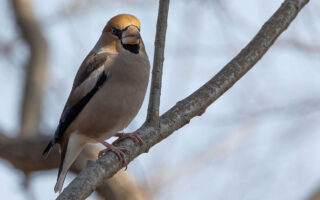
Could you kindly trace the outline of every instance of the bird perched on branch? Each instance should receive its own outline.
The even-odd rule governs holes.
[[[107,147],[99,153],[99,157],[108,151],[113,151],[124,164],[127,164],[124,155],[125,149],[108,144],[105,140],[113,136],[120,137],[113,144],[124,138],[129,137],[144,144],[137,132],[125,134],[117,133],[128,125],[138,112],[142,104],[147,88],[149,77],[149,70],[150,66],[143,42],[140,35],[140,23],[138,19],[132,15],[126,14],[122,14],[111,18],[105,27],[98,41],[92,50],[82,63],[76,75],[71,92],[63,110],[59,123],[54,136],[42,154],[46,157],[49,153],[50,149],[56,144],[60,145],[61,158],[57,181],[54,190],[61,192],[64,180],[69,169],[79,154],[87,143],[100,143]]]

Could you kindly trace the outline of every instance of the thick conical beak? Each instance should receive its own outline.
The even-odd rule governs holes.
[[[122,32],[122,35],[121,40],[123,44],[129,44],[133,45],[134,44],[138,44],[140,41],[140,36],[139,29],[135,26],[131,26],[133,25],[129,26]]]

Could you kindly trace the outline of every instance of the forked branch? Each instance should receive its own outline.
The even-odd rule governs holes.
[[[129,162],[141,154],[147,151],[153,146],[170,135],[176,130],[187,124],[194,117],[202,114],[206,109],[210,105],[225,92],[231,87],[247,72],[251,69],[266,52],[282,32],[286,29],[306,3],[308,3],[308,0],[285,0],[281,6],[268,21],[264,24],[260,30],[247,46],[216,75],[200,88],[188,97],[182,100],[160,117],[160,131],[156,131],[157,127],[144,125],[138,130],[141,134],[141,138],[147,143],[143,146],[135,145],[133,141],[128,139],[122,141],[118,145],[129,149],[126,158]],[[105,179],[111,177],[124,166],[111,151],[96,161],[89,162],[87,166],[64,190],[57,199],[62,200],[73,200],[84,199],[90,195],[97,187],[102,184]]]

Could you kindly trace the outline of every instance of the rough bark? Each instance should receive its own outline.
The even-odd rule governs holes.
[[[26,65],[25,80],[25,84],[23,98],[21,108],[21,121],[20,136],[26,137],[27,136],[32,136],[38,133],[38,129],[41,118],[41,109],[43,98],[44,88],[46,80],[46,76],[48,55],[48,48],[47,43],[43,35],[39,24],[34,15],[31,3],[29,0],[12,0],[12,3],[17,23],[21,31],[23,37],[29,47],[30,51],[30,56]]]
[[[265,53],[279,36],[289,25],[294,19],[298,13],[309,0],[286,0],[270,19],[265,23],[257,34],[243,50],[233,59],[215,76],[200,88],[188,97],[181,101],[160,117],[160,132],[156,131],[156,127],[148,126],[144,125],[138,130],[141,134],[141,138],[147,143],[143,146],[135,145],[133,141],[129,139],[124,140],[118,145],[129,150],[125,158],[130,161],[139,155],[149,150],[149,148],[166,138],[176,130],[187,124],[193,117],[201,115],[206,109],[212,103],[231,87],[247,72],[252,68]],[[88,162],[87,166],[64,190],[57,199],[66,199],[70,200],[77,199],[84,199],[89,196],[92,192],[108,178],[111,177],[124,166],[111,151],[104,156],[94,162]]]
[[[151,126],[159,127],[159,111],[161,91],[162,80],[162,76],[164,57],[165,42],[167,26],[167,22],[169,7],[169,0],[159,0],[159,6],[157,22],[155,42],[154,41],[155,46],[154,55],[152,75],[151,89],[150,93],[148,110],[146,122]]]

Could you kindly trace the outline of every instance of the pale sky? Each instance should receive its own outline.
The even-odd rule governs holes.
[[[290,41],[295,40],[307,45],[320,46],[320,27],[319,2],[311,1],[263,58],[237,83],[211,106],[207,110],[202,116],[194,119],[187,125],[151,149],[148,154],[144,154],[129,164],[128,173],[141,182],[148,185],[155,199],[191,200],[195,199],[252,200],[257,199],[268,200],[287,199],[296,200],[305,199],[320,186],[320,126],[320,69],[320,51],[308,51],[297,48]],[[281,0],[265,1],[245,0],[241,1],[231,0],[223,1],[222,7],[209,1],[177,1],[171,1],[170,8],[166,44],[161,103],[161,113],[165,112],[178,101],[190,94],[208,80],[236,55],[252,38],[263,24],[281,4]],[[70,13],[71,0],[46,1],[34,0],[34,7],[49,45],[50,53],[48,82],[42,127],[43,132],[51,134],[48,130],[54,130],[59,119],[64,103],[71,88],[74,75],[86,55],[94,45],[107,21],[113,16],[120,13],[128,13],[136,15],[142,23],[142,34],[151,63],[153,58],[153,46],[158,5],[156,1],[121,1],[117,3],[110,1],[89,1],[90,8]],[[29,50],[18,40],[11,56],[18,59],[0,57],[0,84],[4,86],[2,91],[0,109],[0,129],[10,133],[16,133],[19,122],[19,106],[22,87],[23,67]],[[0,160],[0,186],[3,199],[18,200],[26,198],[22,185],[23,179],[21,172],[15,170],[8,162]],[[53,191],[57,174],[57,170],[34,173],[31,177],[31,191],[36,199],[53,199],[57,196]],[[1,1],[0,6],[0,18],[2,26],[0,33],[0,45],[17,37],[13,24],[13,15],[7,1]],[[146,97],[144,105],[136,118],[126,130],[131,131],[139,127],[145,119],[148,97]],[[159,171],[164,178],[161,183],[157,181]],[[75,177],[69,174],[65,186]]]

